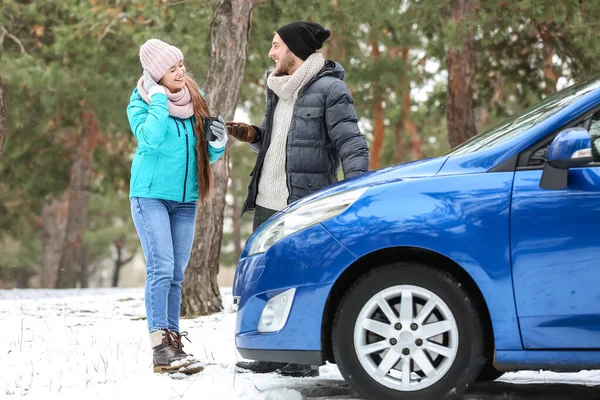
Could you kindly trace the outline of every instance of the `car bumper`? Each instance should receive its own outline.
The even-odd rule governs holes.
[[[321,225],[316,225],[280,241],[265,253],[243,258],[239,262],[234,283],[233,295],[238,298],[238,308],[235,335],[236,346],[243,357],[256,360],[300,363],[305,364],[321,364],[321,348],[322,320],[331,289],[336,279],[346,267],[354,261],[354,257]],[[259,332],[259,324],[263,310],[270,299],[294,287],[295,292],[289,313],[283,328],[275,332]]]

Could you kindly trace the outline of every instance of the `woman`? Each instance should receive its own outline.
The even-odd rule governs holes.
[[[217,140],[206,142],[204,132],[204,121],[209,115],[209,108],[195,81],[186,71],[181,50],[157,39],[151,39],[140,47],[140,59],[144,72],[131,96],[126,113],[138,145],[131,167],[130,195],[132,216],[146,259],[145,305],[153,355],[154,372],[198,372],[203,368],[192,365],[195,360],[183,351],[182,338],[188,334],[179,330],[181,290],[185,269],[189,260],[195,231],[196,203],[199,198],[203,204],[209,198],[212,174],[209,166],[223,155],[227,141],[223,119],[219,117],[210,127]]]

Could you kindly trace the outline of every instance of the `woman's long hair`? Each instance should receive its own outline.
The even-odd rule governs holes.
[[[208,146],[204,133],[204,119],[210,115],[208,104],[200,92],[198,85],[190,74],[186,74],[186,85],[190,93],[193,106],[195,121],[194,132],[196,136],[197,170],[198,183],[200,195],[201,203],[205,204],[210,197],[212,185],[212,174],[209,163]]]

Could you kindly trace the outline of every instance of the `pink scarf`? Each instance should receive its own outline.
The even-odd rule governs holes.
[[[190,117],[194,114],[193,110],[193,106],[188,88],[186,85],[183,89],[175,93],[171,93],[168,89],[164,89],[168,98],[168,106],[169,114],[174,117],[185,119]],[[139,79],[137,86],[139,92],[144,101],[148,104],[150,104],[150,98],[143,86],[143,77]]]

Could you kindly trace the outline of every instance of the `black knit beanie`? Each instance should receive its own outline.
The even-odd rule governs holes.
[[[276,31],[287,46],[296,56],[303,60],[305,60],[318,49],[322,48],[323,44],[329,37],[331,32],[319,24],[307,21],[296,21],[283,26]]]

